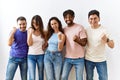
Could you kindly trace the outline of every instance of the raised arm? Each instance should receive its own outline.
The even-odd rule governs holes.
[[[28,31],[27,42],[28,46],[31,46],[33,44],[32,33],[35,31],[31,28],[29,28]]]
[[[102,38],[102,40],[109,46],[107,47],[114,48],[114,41],[109,39],[110,38],[105,37],[107,36],[105,34]]]
[[[61,51],[63,49],[65,41],[65,35],[62,33],[58,33],[58,50]]]
[[[87,42],[87,38],[83,38],[81,39],[77,36],[75,35],[73,38],[74,41],[82,46],[85,46]]]
[[[8,39],[8,45],[11,46],[14,41],[14,35],[17,29],[15,28],[17,27],[13,27],[13,28]]]

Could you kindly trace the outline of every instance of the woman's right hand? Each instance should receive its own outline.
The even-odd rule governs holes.
[[[28,31],[31,35],[34,31],[34,29],[30,28],[29,27]]]

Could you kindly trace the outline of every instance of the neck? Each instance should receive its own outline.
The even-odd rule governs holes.
[[[59,31],[59,29],[54,29],[54,33],[58,33]]]
[[[100,27],[100,24],[96,25],[91,26],[91,28],[96,29]]]
[[[56,30],[55,32],[54,30],[54,33],[58,33],[59,31],[60,30]]]
[[[75,23],[70,23],[72,24],[68,24],[68,27],[72,27]]]

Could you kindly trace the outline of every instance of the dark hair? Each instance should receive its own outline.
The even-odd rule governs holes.
[[[100,15],[99,11],[95,10],[91,10],[88,14],[88,19],[90,16],[91,15],[95,15],[93,14],[97,15],[100,19]]]
[[[56,20],[58,22],[59,26],[59,32],[60,30],[63,34],[63,30],[61,22],[57,17],[51,17],[49,20],[47,28],[47,41],[49,39],[54,32],[54,31],[51,26],[51,24],[50,24],[52,20]]]
[[[33,24],[33,20],[37,21],[36,22],[36,25],[39,25],[39,30],[42,37],[45,38],[44,33],[44,28],[42,18],[38,15],[36,15],[32,17],[31,23],[31,27],[35,30],[35,28]]]
[[[26,18],[22,16],[21,16],[17,18],[17,22],[20,20],[25,20],[26,22]]]
[[[74,11],[69,9],[63,12],[63,17],[64,17],[68,14],[69,14],[74,17],[75,15]]]

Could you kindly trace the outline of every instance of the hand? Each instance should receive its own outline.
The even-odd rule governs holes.
[[[45,51],[48,46],[48,43],[47,42],[42,45],[42,50]]]
[[[17,28],[15,27],[14,26],[11,33],[14,34],[16,32]]]
[[[104,34],[102,38],[102,41],[107,42],[107,38],[108,39],[106,35]]]
[[[73,42],[74,41],[77,39],[77,35],[76,34],[73,38]]]
[[[28,29],[29,33],[33,34],[32,33],[34,32],[34,29],[30,28]]]
[[[73,38],[73,41],[78,42],[79,40],[79,38],[76,34]]]
[[[58,40],[61,41],[62,39],[62,33],[60,31],[58,34]]]

